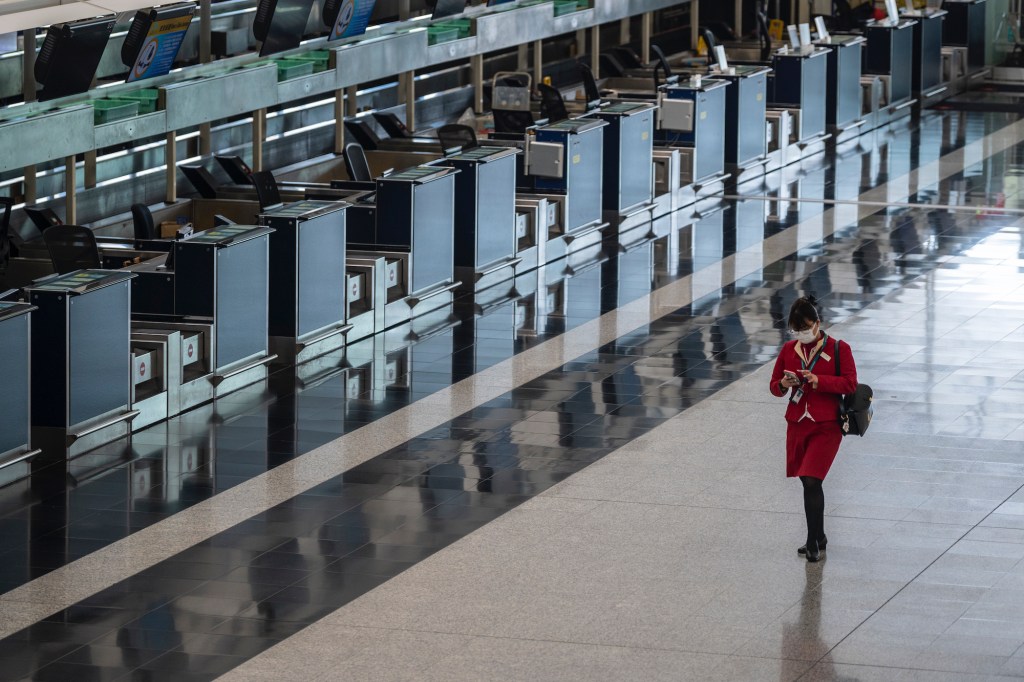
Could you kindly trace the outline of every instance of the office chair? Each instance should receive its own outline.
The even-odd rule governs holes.
[[[645,67],[640,58],[632,48],[628,46],[618,46],[610,48],[610,53],[614,55],[617,60],[627,69],[641,69]]]
[[[251,185],[252,183],[250,176],[252,172],[251,168],[237,155],[216,155],[215,158],[222,168],[228,175],[232,182],[238,185]]]
[[[364,149],[374,150],[378,149],[382,140],[372,128],[366,120],[359,118],[347,119],[344,122],[346,134],[351,135],[355,141],[359,143]]]
[[[350,143],[345,145],[343,152],[343,156],[347,172],[349,176],[350,180],[361,182],[370,182],[374,180],[363,148],[359,143]]]
[[[251,173],[250,178],[255,189],[261,210],[265,210],[269,208],[281,205],[282,201],[276,180],[270,171],[260,171]]]
[[[13,205],[13,199],[6,197],[0,197],[0,204],[3,208],[3,213],[0,219],[0,269],[4,269],[11,255],[12,250],[12,246],[10,234],[10,218]]]
[[[557,89],[544,83],[539,83],[537,87],[541,97],[541,117],[547,119],[552,123],[568,119],[569,115],[565,102],[560,93]]]
[[[134,239],[139,240],[153,240],[158,238],[157,232],[152,214],[148,206],[141,203],[136,203],[131,206],[131,211],[133,222]]]
[[[53,267],[57,274],[64,274],[82,269],[97,269],[102,267],[102,263],[100,253],[94,233],[89,228],[75,225],[58,225],[50,227],[43,232],[43,238],[50,256]]]
[[[772,44],[769,26],[767,0],[760,0],[755,9],[755,15],[759,40],[761,46],[760,59],[763,63],[769,61],[771,57]]]
[[[602,98],[595,76],[590,66],[582,62],[577,62],[577,70],[582,80],[588,109],[599,106]]]
[[[441,127],[437,130],[438,138],[441,144],[443,151],[454,149],[468,150],[479,146],[475,130],[468,126],[460,124],[448,124]]]
[[[663,50],[658,45],[651,43],[650,50],[655,59],[654,78],[655,92],[660,86],[658,75],[660,69],[664,74],[666,84],[674,75],[670,64]]]

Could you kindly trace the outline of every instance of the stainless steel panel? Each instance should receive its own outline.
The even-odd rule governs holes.
[[[93,111],[91,106],[81,105],[38,115],[24,119],[0,123],[0,171],[11,170],[83,152],[94,148]]]
[[[476,35],[465,38],[426,47],[427,64],[439,64],[449,61],[461,59],[466,59],[479,53]]]
[[[148,114],[95,127],[95,148],[100,149],[148,137],[165,134],[167,130],[165,111],[159,111]]]
[[[278,86],[278,103],[284,104],[307,97],[333,92],[339,88],[338,70],[329,69],[325,71],[282,82]]]
[[[277,67],[273,63],[255,67],[240,69],[226,73],[169,85],[164,88],[166,99],[165,107],[168,129],[176,130],[253,111],[277,104]]]
[[[571,13],[558,17],[552,17],[550,25],[551,29],[550,35],[554,36],[590,27],[595,24],[595,14],[593,9],[588,9]],[[553,5],[551,5],[552,11],[553,14]]]
[[[413,70],[426,65],[425,54],[427,46],[427,33],[424,29],[411,32],[398,34],[341,46],[334,48],[339,79],[338,86],[343,87],[364,83]]]
[[[481,50],[495,51],[512,47],[550,35],[553,4],[541,4],[478,17],[476,21],[476,32]]]

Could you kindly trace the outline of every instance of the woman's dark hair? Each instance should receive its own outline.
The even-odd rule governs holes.
[[[802,329],[807,321],[815,322],[820,320],[820,316],[817,307],[817,300],[812,296],[800,297],[792,304],[789,315],[788,321],[789,329],[798,330]]]

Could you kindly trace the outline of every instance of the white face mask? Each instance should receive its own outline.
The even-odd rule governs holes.
[[[819,325],[816,323],[809,329],[797,332],[791,332],[798,342],[805,344],[812,344],[817,338],[819,329]]]

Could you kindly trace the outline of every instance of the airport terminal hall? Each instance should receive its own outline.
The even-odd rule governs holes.
[[[93,682],[990,682],[1024,679],[1024,0],[0,0],[0,681]]]

